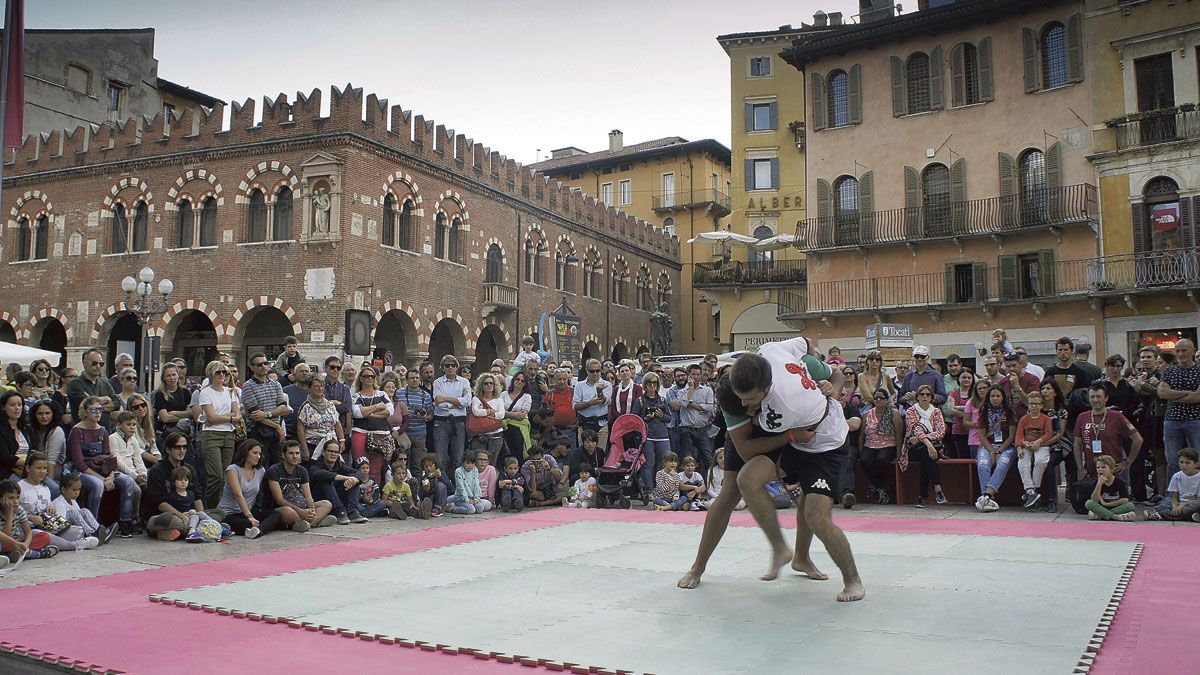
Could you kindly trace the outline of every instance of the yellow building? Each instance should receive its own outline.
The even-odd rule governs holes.
[[[715,140],[688,141],[679,137],[671,137],[625,146],[622,131],[609,132],[609,149],[590,153],[574,147],[553,150],[551,158],[528,167],[599,198],[606,204],[655,224],[686,242],[696,233],[724,229],[731,210],[730,149]],[[710,246],[681,245],[680,261],[683,265],[679,291],[681,316],[673,317],[682,342],[672,346],[675,353],[704,353],[717,349],[714,325],[719,322],[692,283],[693,259],[709,261]],[[648,271],[630,270],[635,296],[632,302],[623,303],[634,311],[642,313],[647,322],[657,306],[659,280],[651,279]]]
[[[1200,94],[1200,9],[1193,4],[1159,0],[1144,2],[1089,0],[1085,1],[1085,52],[1091,85],[1091,115],[1094,149],[1089,157],[1098,175],[1103,218],[1100,256],[1093,262],[1096,302],[1104,305],[1104,330],[1109,350],[1133,355],[1142,344],[1170,348],[1181,336],[1195,340],[1200,306],[1200,255],[1197,248],[1197,211],[1200,207]]]

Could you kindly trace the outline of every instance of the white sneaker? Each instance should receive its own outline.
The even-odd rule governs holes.
[[[85,546],[86,549],[91,549],[95,548],[100,545],[99,539],[94,536],[89,536],[84,538]]]
[[[985,506],[985,512],[994,512],[1000,510],[1000,505],[991,497],[987,495],[987,502]]]
[[[250,527],[245,530],[244,535],[247,539],[254,539],[260,536],[261,532],[260,528],[256,527]]]
[[[1100,516],[1097,514],[1093,512],[1089,512],[1086,519],[1094,521],[1096,520],[1100,520]]]
[[[975,506],[980,512],[984,512],[986,509],[987,499],[986,495],[980,495],[975,502]]]

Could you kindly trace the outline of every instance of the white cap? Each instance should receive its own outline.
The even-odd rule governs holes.
[[[920,355],[929,356],[929,350],[927,346],[921,345],[917,345],[913,348],[912,355],[913,357]]]

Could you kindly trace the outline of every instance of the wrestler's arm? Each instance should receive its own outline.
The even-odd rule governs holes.
[[[790,442],[789,434],[784,433],[762,437],[752,437],[753,421],[747,418],[746,421],[736,426],[727,428],[727,433],[730,437],[738,454],[746,461],[755,456],[766,454],[783,447]]]

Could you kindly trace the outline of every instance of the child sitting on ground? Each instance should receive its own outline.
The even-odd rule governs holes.
[[[497,493],[497,481],[498,477],[496,468],[489,463],[491,458],[488,452],[484,450],[481,450],[476,453],[476,467],[479,473],[479,481],[481,490],[482,498],[492,504],[494,508],[498,502]]]
[[[360,487],[359,498],[359,503],[354,505],[347,505],[348,509],[356,511],[366,518],[370,518],[380,514],[387,508],[385,503],[380,499],[380,491],[370,475],[370,462],[368,457],[358,457],[354,463]]]
[[[546,455],[540,447],[535,445],[530,448],[528,454],[529,458],[523,466],[521,472],[525,482],[527,506],[533,507],[554,505],[560,503],[561,498],[566,496],[566,489],[559,484],[563,474],[554,458]]]
[[[79,551],[99,545],[99,540],[93,536],[85,537],[82,527],[70,524],[65,517],[56,510],[52,504],[50,490],[46,483],[50,465],[46,455],[32,451],[25,461],[25,478],[19,482],[21,507],[25,510],[36,532],[41,531],[48,533],[51,538],[51,545],[63,550]]]
[[[570,453],[571,439],[564,435],[560,435],[551,443],[549,457],[560,469],[564,467],[568,470],[556,478],[556,482],[564,488],[568,485],[570,468],[571,468],[569,463],[571,452]]]
[[[703,477],[696,471],[697,467],[696,461],[693,457],[689,456],[684,458],[683,470],[679,475],[681,494],[687,498],[687,503],[683,508],[697,511],[703,509],[701,501],[704,495],[705,485]]]
[[[1129,499],[1130,492],[1127,483],[1115,474],[1116,462],[1110,455],[1100,455],[1095,461],[1098,479],[1090,499],[1085,502],[1085,508],[1089,511],[1088,520],[1107,520],[1130,521],[1134,520],[1135,505]]]
[[[723,485],[725,460],[725,448],[717,448],[714,459],[714,465],[710,467],[706,483],[707,487],[706,494],[706,498],[702,505],[706,508],[710,507],[720,493]],[[739,500],[738,504],[735,506],[735,510],[742,510],[746,506],[744,500]]]
[[[501,510],[505,512],[511,510],[519,512],[523,510],[525,503],[525,479],[520,472],[520,464],[516,457],[509,456],[505,461],[504,474],[498,483],[499,501]]]
[[[432,501],[428,497],[421,499],[419,507],[415,500],[411,485],[408,480],[407,459],[402,456],[391,467],[392,478],[383,488],[382,502],[386,508],[382,512],[390,515],[395,518],[403,520],[410,516],[421,519],[427,519],[431,517],[433,508]]]
[[[421,500],[430,499],[432,504],[431,511],[431,517],[440,517],[443,513],[451,486],[448,479],[443,474],[439,457],[432,453],[427,453],[421,459],[422,474],[419,480],[419,487],[417,495]]]
[[[4,480],[0,482],[0,548],[6,557],[0,563],[0,567],[19,561],[22,556],[28,559],[48,558],[58,554],[59,549],[51,544],[50,536],[42,531],[36,537],[28,516],[20,504],[20,489],[16,481]]]
[[[679,475],[676,471],[678,464],[678,457],[673,451],[668,451],[663,458],[663,468],[657,472],[655,487],[651,496],[651,504],[654,510],[680,510],[687,503],[687,495],[681,495]]]
[[[57,513],[65,517],[71,525],[80,527],[85,538],[97,538],[100,545],[108,543],[116,532],[116,527],[105,527],[99,524],[91,512],[79,505],[77,501],[82,489],[82,482],[78,475],[73,473],[63,474],[59,482],[60,486],[60,496],[53,500],[51,505]]]
[[[1162,504],[1146,512],[1147,520],[1189,520],[1200,523],[1200,454],[1195,448],[1185,447],[1178,452],[1178,459],[1180,470],[1171,477],[1167,492],[1171,499],[1170,504]]]
[[[479,514],[491,509],[491,503],[483,499],[479,479],[479,472],[475,464],[475,457],[468,454],[463,457],[461,466],[455,470],[454,482],[455,486],[455,494],[448,500],[449,512],[457,514]]]
[[[598,490],[596,479],[592,477],[592,466],[586,462],[579,466],[579,477],[572,487],[570,496],[563,497],[562,501],[563,507],[578,508],[595,508],[596,504],[595,496]]]
[[[190,488],[191,472],[187,466],[178,466],[171,471],[171,478],[173,489],[168,493],[166,502],[185,525],[186,541],[190,543],[203,543],[205,539],[198,530],[200,522],[214,520],[203,509],[203,503],[198,497],[195,491]]]

